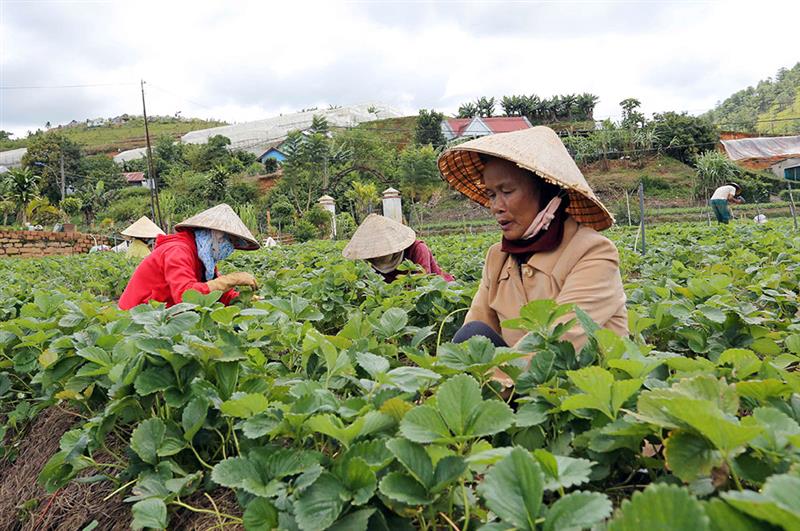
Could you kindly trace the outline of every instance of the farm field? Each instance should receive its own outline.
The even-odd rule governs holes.
[[[485,252],[499,237],[496,233],[426,237],[441,266],[459,279],[450,285],[438,277],[408,276],[387,285],[365,264],[341,259],[342,242],[318,241],[233,256],[222,269],[251,271],[259,280],[258,301],[245,292],[236,306],[223,307],[213,295],[188,294],[184,303],[170,308],[141,306],[127,313],[114,307],[134,265],[113,253],[0,263],[0,529],[153,529],[522,530],[606,529],[616,531],[655,529],[710,530],[800,529],[800,302],[800,239],[788,218],[760,226],[742,221],[728,226],[669,223],[647,228],[647,256],[634,252],[635,230],[623,226],[608,233],[619,246],[632,334],[624,339],[599,329],[578,310],[575,326],[583,326],[592,338],[579,353],[561,339],[566,327],[555,322],[569,310],[550,301],[531,301],[516,324],[530,333],[526,344],[537,353],[529,367],[518,353],[476,338],[458,346],[447,342],[461,323],[480,278]],[[489,377],[498,366],[516,381],[511,391],[502,391]]]

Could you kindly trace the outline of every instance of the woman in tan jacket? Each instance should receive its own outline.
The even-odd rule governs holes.
[[[504,321],[519,317],[521,306],[536,299],[554,299],[558,304],[572,303],[583,310],[599,325],[622,335],[628,334],[626,302],[620,275],[618,252],[613,243],[599,233],[613,224],[613,218],[603,204],[598,200],[555,132],[542,126],[520,131],[489,136],[470,141],[445,151],[437,162],[444,179],[464,195],[490,209],[502,231],[502,242],[494,245],[488,251],[480,284],[462,328],[453,339],[457,343],[475,335],[487,336],[498,346],[515,345],[524,335],[523,331],[502,327]],[[579,350],[586,341],[586,333],[577,325],[564,336]]]

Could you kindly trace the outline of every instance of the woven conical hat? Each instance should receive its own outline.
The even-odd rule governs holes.
[[[490,155],[511,161],[520,167],[533,172],[547,182],[568,190],[570,200],[567,212],[578,222],[598,230],[606,229],[614,223],[614,218],[594,193],[557,134],[548,127],[538,126],[518,131],[496,134],[472,140],[446,150],[438,159],[438,165],[443,178],[457,190],[472,200],[484,206],[489,206],[489,198],[485,190],[482,177],[484,166],[478,154]]]
[[[121,232],[123,236],[146,239],[151,238],[155,238],[159,235],[165,235],[164,231],[160,228],[146,216],[142,216],[135,222]]]
[[[342,253],[345,258],[354,259],[369,259],[393,254],[409,247],[417,238],[414,230],[389,218],[375,214],[370,214],[360,225]]]
[[[260,248],[259,244],[250,231],[239,217],[229,205],[223,203],[199,213],[183,221],[175,226],[176,231],[183,228],[201,228],[221,231],[233,236],[232,242],[235,248],[245,250],[254,250]]]

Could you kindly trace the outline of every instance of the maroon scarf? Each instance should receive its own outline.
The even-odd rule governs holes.
[[[561,243],[563,237],[564,227],[564,223],[567,217],[566,211],[567,201],[564,201],[556,212],[555,216],[547,230],[540,233],[530,240],[509,240],[503,237],[501,247],[502,251],[513,255],[528,256],[537,253],[550,251],[556,249]]]

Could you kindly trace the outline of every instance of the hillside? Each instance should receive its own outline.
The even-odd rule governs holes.
[[[800,133],[800,61],[790,69],[782,68],[777,72],[775,77],[760,81],[755,85],[739,91],[730,96],[705,115],[724,130],[752,132],[766,134],[777,134]]]
[[[379,135],[385,142],[395,144],[398,150],[403,148],[409,144],[413,143],[417,118],[417,116],[407,116],[405,117],[384,119],[360,124],[356,127],[358,129],[372,131]]]
[[[141,116],[130,116],[117,120],[121,123],[109,123],[97,126],[91,126],[84,123],[67,126],[53,127],[48,131],[58,131],[81,146],[85,154],[110,153],[143,146],[145,142],[144,121]],[[191,131],[224,125],[224,122],[195,119],[178,119],[171,117],[154,117],[149,120],[151,141],[164,134],[177,138],[186,133]],[[6,150],[27,147],[28,138],[22,139],[0,141],[0,150]]]

